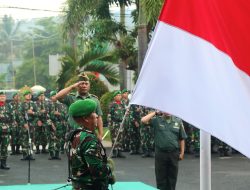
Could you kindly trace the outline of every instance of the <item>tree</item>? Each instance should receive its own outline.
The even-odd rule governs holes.
[[[4,15],[2,22],[0,26],[0,60],[4,60],[5,62],[10,63],[10,67],[12,68],[11,73],[9,73],[12,83],[12,88],[15,88],[15,70],[13,65],[13,61],[14,57],[16,57],[18,53],[18,51],[15,51],[13,43],[15,36],[17,39],[18,30],[21,24],[21,22],[20,21],[16,23],[15,22],[11,16]]]
[[[18,69],[16,78],[18,79],[16,83],[18,88],[19,88],[25,85],[32,86],[35,84],[35,76],[36,78],[36,83],[45,87],[51,89],[56,87],[55,77],[49,76],[49,60],[48,58],[50,54],[56,54],[61,52],[60,50],[62,45],[62,41],[59,32],[60,27],[56,20],[52,18],[44,18],[38,20],[35,24],[35,26],[29,34],[25,37],[27,41],[24,45],[24,50],[23,54],[24,58],[23,65]],[[34,55],[32,54],[34,49]],[[34,65],[36,69],[34,71]],[[31,43],[34,42],[34,45]]]
[[[97,46],[97,47],[86,48],[78,53],[78,51],[75,55],[75,50],[72,49],[74,48],[69,47],[65,48],[65,56],[63,56],[61,60],[62,62],[62,69],[59,75],[59,77],[57,81],[59,89],[61,89],[65,87],[67,82],[82,72],[100,73],[101,74],[111,83],[109,84],[116,85],[118,82],[119,76],[115,68],[112,64],[113,61],[117,59],[116,57],[112,52],[108,51],[107,47],[102,48],[104,47]]]

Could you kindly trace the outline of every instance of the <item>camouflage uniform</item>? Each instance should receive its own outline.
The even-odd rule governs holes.
[[[20,154],[20,147],[21,143],[20,138],[21,128],[20,123],[21,119],[20,118],[21,116],[19,111],[20,103],[18,101],[14,101],[13,99],[13,101],[9,103],[11,108],[11,112],[13,113],[13,120],[10,126],[11,130],[11,148],[12,152],[11,155]]]
[[[107,158],[104,147],[102,145],[99,141],[94,133],[85,129],[79,130],[72,132],[69,138],[70,158],[71,162],[72,174],[72,183],[73,189],[78,190],[108,190],[109,176],[110,171],[107,162]]]
[[[0,108],[0,155],[1,165],[1,169],[8,169],[10,168],[6,166],[6,162],[8,155],[8,151],[7,149],[9,144],[10,126],[11,123],[13,119],[12,117],[13,117],[11,110],[11,109],[8,104],[7,104],[4,102],[0,102],[1,103]]]
[[[36,152],[34,153],[38,154],[40,153],[39,146],[40,145],[42,145],[42,153],[48,153],[46,150],[47,142],[48,144],[48,140],[47,133],[49,124],[50,126],[49,109],[49,105],[48,101],[38,101],[40,100],[36,101],[37,113],[37,121],[35,127],[35,134],[34,132],[35,137],[34,139],[34,143],[36,147]]]
[[[130,137],[129,133],[130,123],[130,119],[129,115],[130,117],[129,112],[128,114],[125,118],[123,129],[123,150],[125,151],[129,151],[130,149]],[[127,109],[129,104],[129,100],[127,99],[122,99],[122,104],[124,108],[124,113],[126,112],[126,108]]]
[[[23,157],[22,161],[23,160],[33,159],[32,154],[29,157],[29,135],[33,143],[34,141],[34,128],[37,122],[37,111],[36,104],[32,101],[25,101],[21,103],[20,108],[20,113],[22,114],[22,118],[21,125],[22,126],[21,130],[21,134],[20,138],[21,142]],[[33,114],[28,114],[28,110],[31,110],[35,113]],[[29,129],[27,129],[23,126],[28,123]],[[31,151],[33,147],[31,142]]]
[[[49,108],[50,117],[53,124],[54,125],[50,125],[49,130],[49,134],[48,132],[49,138],[49,146],[50,160],[53,159],[60,159],[59,154],[62,144],[64,145],[65,127],[64,123],[65,113],[63,109],[63,105],[61,103],[57,102],[50,101]]]
[[[130,147],[131,151],[130,153],[131,155],[135,154],[139,154],[140,144],[140,128],[141,110],[140,106],[136,105],[131,105],[130,108],[130,116],[131,116],[129,132],[130,140]]]
[[[154,133],[153,128],[149,125],[151,124],[141,124],[140,135],[141,133],[141,146],[143,153],[142,157],[150,157],[154,156],[152,154],[154,147]],[[148,114],[153,110],[149,108],[143,107],[142,110],[142,116],[144,116]]]
[[[119,132],[119,130],[124,114],[124,108],[122,104],[115,101],[114,101],[110,104],[109,111],[109,124],[108,124],[111,136],[112,143],[114,147],[113,157],[125,157],[121,154],[123,139],[123,129],[121,129],[120,134]],[[117,140],[115,146],[114,144],[116,137],[117,139]],[[119,133],[118,139],[117,137],[118,133]]]

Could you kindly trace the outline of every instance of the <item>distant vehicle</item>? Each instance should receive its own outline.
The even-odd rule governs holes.
[[[13,100],[13,94],[19,92],[19,90],[13,89],[9,90],[0,90],[1,91],[5,92],[6,96],[6,101],[9,102],[12,100]]]

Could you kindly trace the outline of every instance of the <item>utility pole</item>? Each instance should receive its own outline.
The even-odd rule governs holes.
[[[33,68],[34,80],[34,84],[35,86],[37,81],[36,78],[36,70],[35,55],[34,40],[34,36],[32,32],[32,43],[33,57]]]
[[[16,85],[15,84],[15,70],[13,60],[13,53],[14,55],[13,50],[13,41],[14,40],[10,39],[11,45],[10,43],[11,47],[11,61],[12,75],[13,85],[12,86],[14,90],[15,88]]]

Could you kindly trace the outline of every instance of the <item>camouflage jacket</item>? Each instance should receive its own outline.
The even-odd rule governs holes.
[[[21,125],[23,125],[28,122],[33,125],[34,125],[37,120],[37,109],[36,104],[32,101],[27,102],[25,101],[20,104],[19,112],[20,112],[22,117],[21,120]],[[29,109],[33,111],[35,113],[33,114],[28,114],[28,111]]]
[[[10,105],[9,105],[5,103],[5,104],[0,106],[0,135],[3,136],[1,135],[6,135],[10,133],[10,128],[9,128],[11,123],[13,119],[13,114],[12,114]]]
[[[19,111],[20,107],[20,103],[18,102],[11,101],[9,104],[9,106],[13,115],[13,120],[12,122],[16,124],[19,123],[20,123],[22,115],[21,114]]]
[[[36,101],[37,115],[38,120],[42,121],[43,122],[47,122],[49,119],[49,105],[48,101]],[[45,112],[42,111],[44,110]]]
[[[113,101],[110,105],[109,109],[109,113],[110,115],[111,121],[116,122],[121,122],[125,113],[125,111],[124,107],[122,103],[118,103],[115,101]]]
[[[71,165],[73,180],[73,186],[75,182],[87,186],[91,187],[95,186],[104,187],[108,187],[108,181],[109,169],[107,165],[107,158],[104,147],[102,145],[99,141],[94,133],[85,129],[80,130],[78,129],[71,133],[69,140],[70,144],[70,149],[71,147],[70,154]],[[102,189],[101,187],[96,189]]]

